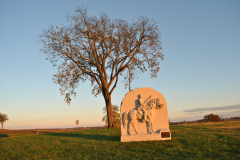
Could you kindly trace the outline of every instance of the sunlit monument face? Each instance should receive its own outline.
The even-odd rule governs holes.
[[[167,105],[165,99],[162,94],[150,88],[139,88],[129,92],[122,101],[121,110],[121,114],[120,112],[122,122],[121,125],[121,142],[136,141],[159,140],[171,140],[171,134],[169,128]]]

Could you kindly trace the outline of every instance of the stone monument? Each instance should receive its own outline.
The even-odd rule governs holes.
[[[165,99],[162,94],[156,91],[151,88],[139,88],[134,90],[133,90],[126,94],[122,101],[120,114],[121,116],[121,142],[139,141],[158,140],[171,140],[171,133],[169,129],[167,106]]]

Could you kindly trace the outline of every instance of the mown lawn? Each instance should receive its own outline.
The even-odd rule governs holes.
[[[240,159],[240,121],[236,122],[224,122],[200,124],[174,125],[170,126],[172,136],[172,140],[168,141],[156,141],[134,142],[126,142],[124,143],[120,142],[120,129],[114,129],[110,130],[104,129],[89,130],[55,133],[47,133],[36,135],[36,133],[13,133],[13,134],[0,131],[0,160],[11,159],[225,159]]]

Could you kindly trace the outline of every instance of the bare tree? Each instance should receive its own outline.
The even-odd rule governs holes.
[[[9,120],[8,117],[8,116],[9,115],[0,113],[0,122],[2,126],[2,130],[3,129],[3,125],[5,121]]]
[[[124,20],[118,19],[112,20],[104,13],[101,14],[99,18],[87,15],[87,9],[83,8],[78,8],[73,15],[69,15],[67,16],[69,24],[66,26],[58,27],[51,26],[47,29],[44,30],[43,34],[39,35],[40,42],[44,43],[42,50],[48,57],[53,65],[58,67],[58,72],[54,76],[54,82],[61,85],[60,91],[63,96],[64,94],[66,103],[70,104],[71,96],[76,96],[75,90],[79,83],[80,82],[90,81],[93,87],[92,92],[96,96],[101,92],[106,102],[108,120],[108,128],[114,128],[113,116],[112,113],[111,96],[117,85],[120,75],[126,80],[126,87],[140,73],[146,72],[149,68],[151,77],[156,77],[159,70],[160,59],[164,60],[161,51],[160,32],[155,22],[145,17],[140,17],[137,22],[128,23]]]

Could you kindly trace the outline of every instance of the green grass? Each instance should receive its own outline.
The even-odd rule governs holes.
[[[170,126],[172,136],[172,140],[168,141],[155,141],[133,142],[126,142],[124,143],[120,142],[120,129],[115,129],[109,130],[105,129],[76,131],[57,133],[47,133],[38,135],[34,134],[13,134],[1,134],[0,130],[0,160],[11,159],[202,159],[240,159],[240,121],[236,122],[225,122],[201,124],[174,125]]]

